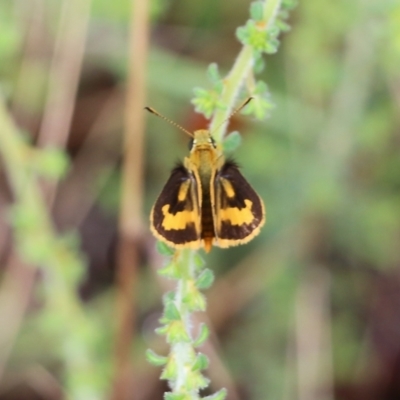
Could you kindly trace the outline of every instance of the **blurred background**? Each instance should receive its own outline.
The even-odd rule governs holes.
[[[0,112],[0,395],[0,400],[41,399],[162,399],[166,384],[158,379],[162,370],[148,364],[143,353],[150,347],[165,355],[167,349],[155,332],[162,309],[161,296],[171,285],[155,273],[163,265],[148,227],[148,213],[176,161],[187,155],[187,136],[156,117],[143,114],[142,105],[149,105],[191,131],[208,126],[190,103],[194,87],[211,87],[205,72],[210,62],[217,62],[223,75],[230,70],[241,47],[234,30],[248,19],[249,0],[151,0],[146,11],[128,0],[0,0],[0,91],[4,110]],[[211,391],[227,386],[230,400],[399,400],[400,392],[400,2],[393,0],[314,1],[300,0],[288,19],[291,30],[280,37],[279,53],[265,57],[266,67],[259,76],[268,84],[274,106],[265,122],[246,116],[234,116],[229,130],[240,130],[244,140],[235,155],[245,175],[267,204],[267,222],[260,235],[247,245],[226,250],[214,249],[204,259],[218,277],[208,293],[207,320],[213,334],[203,350],[212,360],[206,375],[211,379]],[[138,25],[140,42],[130,42],[130,31]],[[136,126],[132,142],[124,142],[123,134]]]

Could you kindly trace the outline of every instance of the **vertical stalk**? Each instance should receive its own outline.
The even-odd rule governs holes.
[[[210,131],[213,132],[217,141],[221,141],[225,135],[228,124],[228,120],[234,108],[238,93],[247,77],[252,70],[254,63],[254,51],[252,47],[248,45],[243,47],[236,59],[232,68],[224,79],[224,88],[220,98],[221,102],[226,107],[223,109],[216,109],[210,125]],[[282,0],[270,0],[264,1],[263,10],[263,15],[265,23],[265,29],[268,29],[275,21],[275,19],[281,6]],[[216,128],[220,128],[218,132],[214,132]]]
[[[63,149],[66,145],[70,131],[70,127],[73,114],[83,59],[90,16],[91,0],[63,0],[61,9],[60,25],[58,29],[54,52],[49,73],[49,90],[37,142],[40,147],[53,147]],[[41,186],[50,209],[53,204],[57,189],[57,182],[47,182]]]
[[[135,309],[133,296],[137,273],[138,253],[138,244],[142,226],[141,218],[142,202],[142,171],[144,116],[143,110],[145,99],[146,66],[148,43],[149,20],[148,1],[137,0],[133,2],[129,42],[128,71],[126,101],[125,107],[124,156],[122,180],[121,209],[119,223],[119,233],[117,283],[116,312],[117,316],[115,338],[115,366],[112,399],[117,400],[124,400],[132,398],[130,387],[130,376],[131,372],[130,352],[135,320]]]

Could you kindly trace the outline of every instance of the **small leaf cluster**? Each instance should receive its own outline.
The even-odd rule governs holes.
[[[268,86],[265,82],[260,80],[256,82],[255,86],[252,91],[252,101],[243,109],[242,113],[245,115],[252,115],[257,119],[261,120],[269,116],[270,111],[274,108],[274,104],[271,98],[270,92]]]
[[[241,136],[239,132],[237,131],[233,131],[226,136],[223,141],[222,144],[224,154],[228,154],[232,153],[240,146],[241,142]]]
[[[288,31],[290,27],[286,22],[289,15],[289,10],[295,6],[295,1],[293,0],[283,1],[278,14],[272,23],[265,19],[264,10],[264,2],[260,1],[253,2],[250,7],[250,18],[244,26],[237,28],[236,35],[240,42],[244,45],[250,46],[253,50],[257,59],[262,53],[271,54],[276,53],[279,45],[278,35],[282,32]]]
[[[262,21],[261,22],[257,22],[252,19],[247,21],[246,25],[238,28],[236,32],[237,37],[243,45],[247,45],[253,48],[256,56],[263,54],[261,53],[271,54],[276,53],[279,43],[278,38],[279,30],[274,26],[270,28],[266,28],[266,23]]]
[[[296,0],[283,0],[279,9],[275,15],[267,15],[266,9],[268,4],[264,1],[257,1],[252,3],[250,7],[250,17],[244,26],[237,28],[236,35],[238,39],[244,46],[248,46],[252,50],[251,55],[253,67],[247,80],[247,87],[248,95],[253,97],[253,101],[242,111],[246,114],[249,114],[260,120],[269,116],[269,112],[274,106],[267,85],[262,81],[255,82],[253,75],[259,73],[263,70],[264,66],[263,54],[271,54],[276,53],[279,45],[278,37],[280,33],[289,30],[289,26],[286,22],[289,16],[289,12],[296,4]],[[198,87],[194,89],[194,98],[192,102],[195,106],[195,110],[209,118],[219,110],[225,110],[228,106],[222,101],[224,89],[226,88],[228,76],[225,78],[221,77],[217,64],[214,63],[209,66],[207,75],[212,85],[210,89],[204,89]]]
[[[195,106],[195,111],[204,114],[206,118],[210,118],[212,116],[216,109],[224,109],[224,103],[220,100],[223,87],[223,81],[220,75],[217,63],[213,63],[209,65],[207,73],[208,78],[212,85],[211,89],[205,89],[198,87],[194,88],[194,92],[195,96],[191,103]]]
[[[151,350],[147,351],[147,360],[154,365],[164,367],[160,378],[168,381],[173,392],[165,393],[165,399],[174,399],[195,400],[200,399],[199,391],[208,386],[209,381],[202,373],[208,366],[209,362],[207,356],[195,350],[206,341],[209,335],[209,329],[205,324],[201,324],[197,336],[192,337],[190,318],[192,313],[198,311],[204,311],[206,306],[205,298],[201,291],[210,287],[214,279],[214,274],[210,269],[204,268],[204,261],[198,254],[187,251],[174,253],[165,245],[159,242],[158,249],[164,255],[169,256],[169,260],[159,273],[167,278],[177,280],[177,290],[166,293],[163,298],[164,310],[160,320],[161,326],[155,331],[159,334],[165,336],[167,342],[172,347],[168,356],[160,356]],[[205,398],[210,399],[223,399],[226,393],[224,390]]]
[[[275,24],[276,26],[279,30],[279,32],[288,32],[290,29],[290,25],[286,22],[289,17],[290,10],[292,10],[297,4],[297,0],[286,0],[288,1],[283,1],[282,7],[279,12],[277,17],[275,20]]]

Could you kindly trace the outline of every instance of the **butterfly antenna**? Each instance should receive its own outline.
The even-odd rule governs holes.
[[[213,131],[217,131],[225,122],[229,120],[236,114],[242,110],[246,105],[250,103],[251,100],[253,100],[253,97],[249,97],[225,119],[225,120],[220,123],[218,127],[213,130]]]
[[[181,126],[175,122],[169,119],[163,115],[157,112],[157,111],[150,107],[145,107],[145,111],[146,110],[155,115],[166,121],[172,125],[179,129],[187,134],[192,137],[194,136],[193,133],[192,133]]]

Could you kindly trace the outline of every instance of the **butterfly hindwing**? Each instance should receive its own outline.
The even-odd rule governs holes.
[[[226,161],[224,165],[218,170],[215,176],[213,192],[214,197],[214,227],[216,235],[215,244],[220,247],[228,247],[246,243],[259,233],[261,227],[264,223],[265,219],[265,212],[263,202],[240,172],[238,166],[232,161]]]
[[[200,247],[200,220],[199,189],[194,175],[181,164],[172,171],[169,179],[165,185],[151,212],[151,228],[154,234],[161,240],[165,242],[172,247],[179,248],[187,247],[196,248]]]

